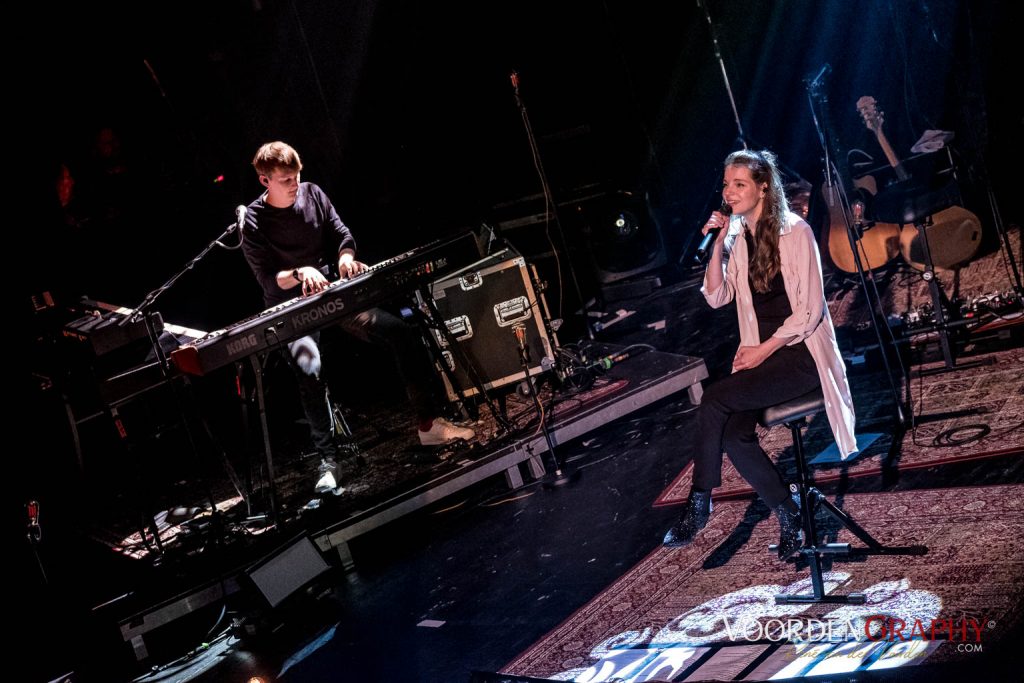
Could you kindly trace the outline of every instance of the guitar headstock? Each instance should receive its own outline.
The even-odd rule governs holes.
[[[877,134],[881,131],[884,120],[884,113],[877,108],[876,100],[871,96],[862,96],[857,100],[856,107],[866,126],[869,130]]]

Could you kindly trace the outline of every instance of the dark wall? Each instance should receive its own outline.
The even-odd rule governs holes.
[[[824,85],[837,155],[857,147],[884,159],[852,106],[860,95],[873,94],[886,112],[886,132],[901,154],[929,127],[955,131],[959,151],[977,174],[1020,138],[1020,113],[1007,106],[1010,57],[1006,4],[931,0],[750,3],[731,0],[684,3],[569,2],[425,3],[391,0],[375,2],[237,2],[63,8],[53,14],[45,48],[60,66],[36,76],[42,102],[61,122],[44,137],[49,168],[66,163],[77,181],[70,219],[54,205],[40,234],[43,254],[64,243],[68,290],[131,304],[171,275],[230,223],[234,205],[250,201],[261,189],[248,163],[257,145],[269,139],[287,139],[304,155],[305,178],[324,186],[357,234],[364,260],[372,262],[456,228],[496,219],[495,205],[512,204],[503,214],[536,210],[515,201],[541,191],[508,73],[520,72],[521,92],[556,201],[570,201],[588,188],[635,190],[649,195],[674,263],[717,196],[720,159],[735,147],[738,131],[711,38],[715,34],[748,142],[775,150],[791,173],[819,183],[822,155],[803,80],[830,64]],[[217,251],[178,284],[161,305],[167,318],[207,328],[224,325],[259,308],[259,294],[238,252]],[[96,139],[105,127],[113,131],[120,147],[113,158],[98,155]],[[1012,206],[1003,206],[1005,218],[1018,221]]]

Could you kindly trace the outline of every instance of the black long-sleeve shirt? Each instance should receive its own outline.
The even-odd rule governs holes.
[[[281,271],[307,266],[320,268],[336,263],[342,249],[355,249],[355,241],[323,190],[313,183],[304,182],[299,185],[295,203],[287,208],[276,208],[266,203],[265,194],[249,205],[243,232],[243,252],[263,291],[265,305],[269,307],[298,296],[300,289],[285,290],[278,286],[276,276]]]

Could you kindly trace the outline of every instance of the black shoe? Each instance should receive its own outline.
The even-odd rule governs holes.
[[[712,508],[710,491],[691,490],[684,511],[680,517],[664,536],[663,545],[667,547],[682,547],[690,544],[698,532],[705,527],[709,519]]]
[[[798,508],[795,512],[790,500],[771,508],[779,521],[780,529],[780,536],[777,548],[778,558],[783,561],[802,547],[801,517]]]

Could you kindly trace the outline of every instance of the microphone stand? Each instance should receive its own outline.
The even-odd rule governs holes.
[[[27,537],[38,567],[44,585],[49,585],[49,582],[43,561],[39,549],[42,537],[42,528],[40,524],[40,503],[36,500],[30,500],[26,504],[28,515]]]
[[[555,468],[554,472],[546,474],[542,480],[542,485],[546,488],[560,487],[578,480],[581,475],[581,471],[577,470],[571,473],[566,473],[564,459],[558,456],[553,438],[550,433],[547,423],[546,415],[541,402],[532,376],[529,370],[530,353],[526,335],[526,326],[522,323],[516,323],[511,327],[517,343],[520,359],[524,372],[525,380],[536,407],[541,429]]]
[[[698,4],[702,9],[709,27],[709,31],[712,42],[714,54],[722,74],[723,82],[731,107],[738,136],[736,140],[745,150],[750,148],[748,142],[755,147],[764,148],[757,141],[750,138],[745,133],[739,113],[720,47],[717,33],[708,9],[706,0],[698,0]],[[804,181],[801,175],[793,169],[789,167],[780,159],[777,164],[786,174],[797,180]]]
[[[737,106],[734,94],[719,43],[718,34],[709,12],[706,0],[696,0],[703,13],[708,25],[715,58],[718,63],[721,73],[724,87],[729,100],[737,132],[736,142],[745,150],[750,149],[751,144],[757,148],[764,148],[757,141],[748,138],[744,130]],[[804,178],[782,160],[778,159],[777,164],[787,175],[796,180],[806,182]],[[711,196],[717,197],[716,202],[721,200],[721,182],[719,177],[715,182]],[[683,261],[684,255],[688,254],[693,237],[691,237],[683,247],[679,262]],[[702,215],[706,215],[710,201],[705,206]],[[703,259],[697,259],[696,263],[699,267],[703,263]]]
[[[545,202],[546,212],[550,214],[558,232],[560,244],[560,250],[567,260],[569,274],[576,294],[579,300],[586,334],[589,340],[593,341],[595,337],[587,315],[586,304],[568,248],[557,205],[554,200],[543,166],[538,146],[532,128],[527,110],[519,91],[519,73],[514,71],[509,75],[513,87],[516,104],[520,112],[535,168],[538,174]],[[560,299],[559,316],[562,316],[562,309],[561,300],[564,296],[561,285],[561,268],[558,256],[559,249],[552,243],[553,250],[560,281],[559,295]]]
[[[859,250],[859,230],[864,226],[858,210],[856,227],[851,219],[853,213],[849,198],[845,191],[838,169],[830,157],[830,146],[823,121],[819,119],[816,102],[822,109],[823,120],[828,99],[821,89],[821,83],[810,83],[807,90],[809,105],[816,132],[823,151],[825,167],[823,176],[829,204],[839,200],[842,215],[861,286],[871,318],[871,325],[874,330],[896,412],[895,417],[900,430],[905,430],[908,423],[905,408],[909,403],[904,404],[893,376],[888,349],[890,344],[895,348],[896,341],[881,309],[881,303],[874,277],[864,269]],[[887,331],[888,340],[883,340],[882,327]],[[900,361],[902,374],[906,374]],[[869,288],[868,279],[872,282]]]
[[[147,314],[160,296],[169,289],[183,276],[205,257],[216,246],[231,249],[237,249],[241,244],[241,233],[239,232],[240,244],[233,246],[226,245],[221,241],[229,235],[239,230],[239,223],[232,223],[216,238],[197,255],[185,264],[183,268],[159,287],[149,292],[132,314],[120,322],[119,327],[130,323],[138,322],[142,316]],[[158,355],[163,361],[163,354],[158,351]]]
[[[190,427],[184,407],[183,398],[174,385],[168,357],[160,343],[159,337],[163,330],[163,322],[158,312],[152,310],[159,297],[170,288],[217,246],[235,250],[241,246],[240,220],[231,224],[196,256],[187,262],[181,270],[173,275],[161,286],[149,292],[132,313],[119,322],[120,327],[143,320],[164,383],[171,387],[171,393],[187,439],[189,447],[198,462],[199,458],[195,438]],[[210,507],[215,530],[221,530],[220,517],[212,492],[207,485],[205,493]],[[220,241],[235,232],[239,232],[239,244],[233,247]],[[157,526],[151,515],[153,536],[158,549],[162,553],[162,545]]]
[[[708,10],[706,0],[698,0],[698,4],[703,11],[707,22],[715,56],[720,68],[727,95],[729,99],[738,133],[738,141],[742,144],[744,149],[748,149],[745,135],[727,72],[719,45],[717,33]]]

